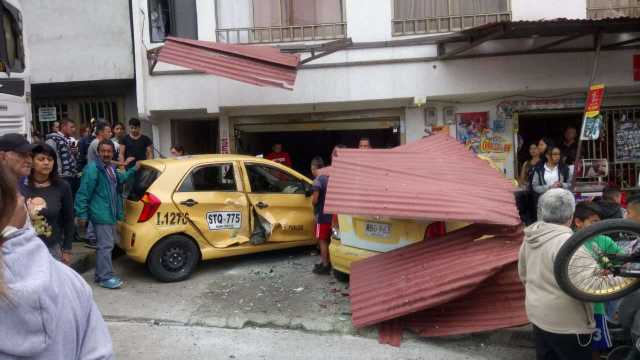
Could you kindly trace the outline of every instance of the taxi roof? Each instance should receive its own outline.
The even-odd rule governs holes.
[[[202,154],[200,155],[187,155],[176,158],[166,158],[147,160],[142,161],[140,164],[155,167],[162,167],[176,165],[189,165],[212,161],[237,161],[241,160],[262,161],[269,161],[262,158],[253,156],[233,154]]]

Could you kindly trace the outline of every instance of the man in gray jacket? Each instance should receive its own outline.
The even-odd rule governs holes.
[[[538,221],[525,229],[525,239],[520,250],[518,266],[519,275],[525,287],[526,293],[525,304],[528,317],[533,326],[536,347],[537,359],[592,360],[591,338],[595,325],[592,305],[573,299],[559,288],[554,276],[554,260],[560,248],[572,235],[571,224],[575,207],[575,200],[573,194],[565,189],[549,189],[540,197],[538,205]],[[586,252],[581,258],[591,258]]]

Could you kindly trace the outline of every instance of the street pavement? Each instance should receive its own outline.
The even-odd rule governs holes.
[[[203,262],[190,279],[177,283],[161,283],[154,280],[144,267],[123,256],[114,261],[114,272],[125,280],[125,288],[116,291],[99,288],[93,282],[93,270],[86,272],[83,277],[93,286],[94,297],[110,327],[118,359],[401,359],[533,359],[533,351],[530,347],[494,342],[495,336],[488,335],[476,337],[467,336],[445,339],[421,339],[406,333],[401,348],[378,344],[375,329],[354,329],[351,325],[348,286],[328,276],[316,276],[310,271],[318,257],[310,247]]]

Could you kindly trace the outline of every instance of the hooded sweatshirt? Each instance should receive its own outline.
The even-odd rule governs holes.
[[[0,298],[0,359],[113,359],[111,339],[104,321],[93,299],[91,290],[84,280],[73,270],[52,258],[43,242],[39,240],[31,228],[25,228],[9,233],[4,231],[5,241],[0,247],[0,260],[6,298]]]
[[[563,244],[572,234],[572,230],[565,226],[542,222],[536,222],[525,229],[525,240],[521,247],[519,256],[518,269],[521,280],[525,286],[526,293],[525,298],[526,311],[530,322],[545,331],[558,334],[589,334],[593,332],[595,324],[592,305],[575,300],[560,289],[555,279],[554,272],[554,263],[556,255]],[[577,251],[585,251],[581,259],[591,258],[584,248]]]

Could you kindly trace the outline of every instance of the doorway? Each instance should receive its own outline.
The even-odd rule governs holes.
[[[205,154],[213,154],[218,153],[218,121],[209,119],[185,120],[180,120],[174,119],[172,122],[172,142],[171,146],[180,145],[184,147],[185,153],[190,155]]]
[[[576,128],[579,132],[581,127],[582,117],[582,112],[552,112],[548,113],[543,112],[539,113],[523,113],[518,115],[518,134],[523,142],[517,155],[517,174],[523,163],[529,159],[529,144],[536,143],[544,137],[552,139],[555,145],[561,145],[564,141],[564,132],[566,128],[572,126]]]
[[[369,138],[373,148],[390,148],[400,145],[400,136],[397,128],[385,128],[383,129],[348,130],[295,131],[265,132],[258,132],[236,131],[236,153],[250,155],[269,154],[273,145],[278,143],[283,145],[283,150],[289,153],[295,170],[308,176],[310,175],[310,164],[312,159],[320,155],[328,166],[333,148],[340,143],[350,148],[356,148],[360,138],[365,137]]]

